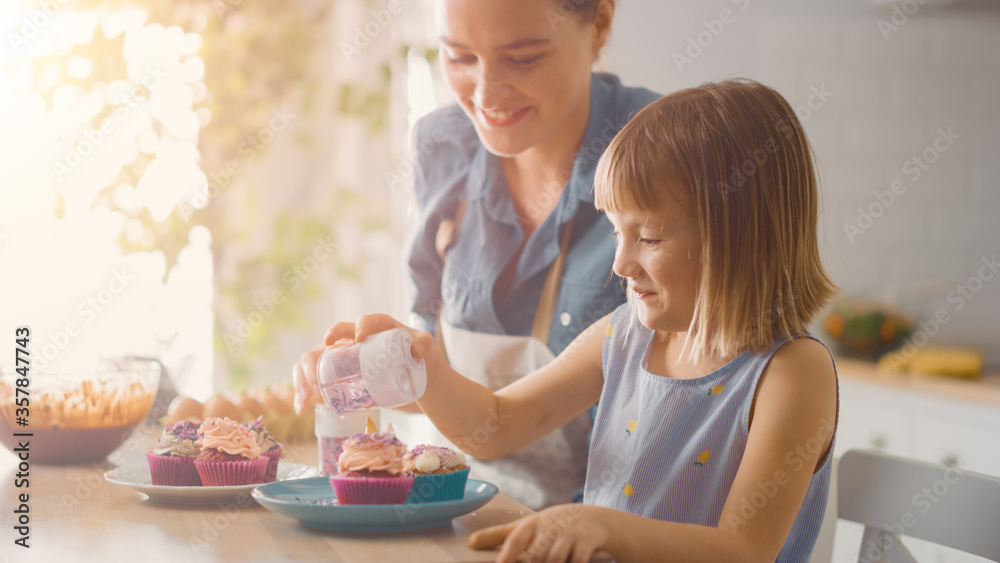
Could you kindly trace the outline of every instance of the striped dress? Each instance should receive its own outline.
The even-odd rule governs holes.
[[[712,374],[693,379],[674,379],[653,375],[645,369],[654,332],[641,324],[626,303],[615,310],[605,335],[602,357],[604,384],[596,416],[589,455],[584,503],[617,509],[654,519],[710,526],[739,526],[752,518],[785,480],[776,474],[776,480],[758,484],[758,491],[740,503],[739,516],[724,523],[719,520],[747,444],[749,411],[757,382],[769,359],[784,341],[777,342],[760,355],[745,352]],[[821,527],[829,490],[832,456],[827,454],[818,471],[813,474],[803,503],[777,560],[781,562],[807,562]],[[812,470],[804,461],[805,450],[817,452],[836,425],[826,427],[802,446],[803,450],[789,452],[785,457],[787,473]]]

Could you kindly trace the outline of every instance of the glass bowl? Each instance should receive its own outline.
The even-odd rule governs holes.
[[[122,444],[151,411],[157,391],[162,367],[157,361],[128,358],[119,360],[104,360],[93,372],[71,374],[29,373],[27,426],[18,424],[18,417],[25,414],[16,402],[19,398],[23,402],[24,394],[17,392],[18,375],[9,365],[0,371],[0,443],[16,454],[19,441],[28,441],[30,461],[45,464],[80,464],[102,460]],[[14,433],[31,433],[31,436],[14,436]]]

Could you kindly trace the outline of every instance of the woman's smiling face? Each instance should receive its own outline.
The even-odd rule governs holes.
[[[605,212],[615,230],[616,251],[613,269],[616,274],[627,280],[629,296],[635,300],[640,321],[648,328],[664,332],[687,332],[694,313],[700,264],[701,239],[696,221],[687,211],[675,206],[663,212],[629,211]]]
[[[561,141],[561,132],[583,129],[568,125],[586,121],[589,110],[590,68],[605,35],[598,32],[599,23],[585,23],[573,13],[562,10],[557,0],[438,0],[437,13],[443,71],[461,106],[474,124],[480,139],[491,152],[503,156],[514,156],[540,144]],[[566,142],[580,142],[578,137]]]

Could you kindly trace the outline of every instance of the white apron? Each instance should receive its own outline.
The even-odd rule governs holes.
[[[589,414],[584,413],[564,426],[516,452],[498,460],[484,460],[470,459],[471,477],[494,483],[505,493],[533,509],[538,509],[552,504],[570,502],[575,491],[581,488],[585,480],[588,436],[591,426]],[[459,373],[496,391],[552,361],[554,356],[546,344],[572,228],[572,220],[564,230],[560,254],[550,268],[533,324],[532,336],[497,335],[474,332],[453,326],[443,321],[443,310],[439,321],[439,333],[450,364]],[[438,248],[443,257],[453,242],[465,208],[463,200],[454,222],[444,221],[438,237]],[[471,435],[474,440],[483,433]]]

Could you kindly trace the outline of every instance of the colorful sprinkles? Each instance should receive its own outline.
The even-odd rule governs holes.
[[[343,449],[348,449],[360,446],[367,446],[369,445],[383,447],[388,445],[405,448],[405,445],[398,439],[394,433],[382,432],[365,433],[354,433],[343,442]]]
[[[182,420],[170,425],[165,428],[166,432],[175,436],[180,440],[198,441],[203,435],[199,432],[200,423],[189,420]]]

